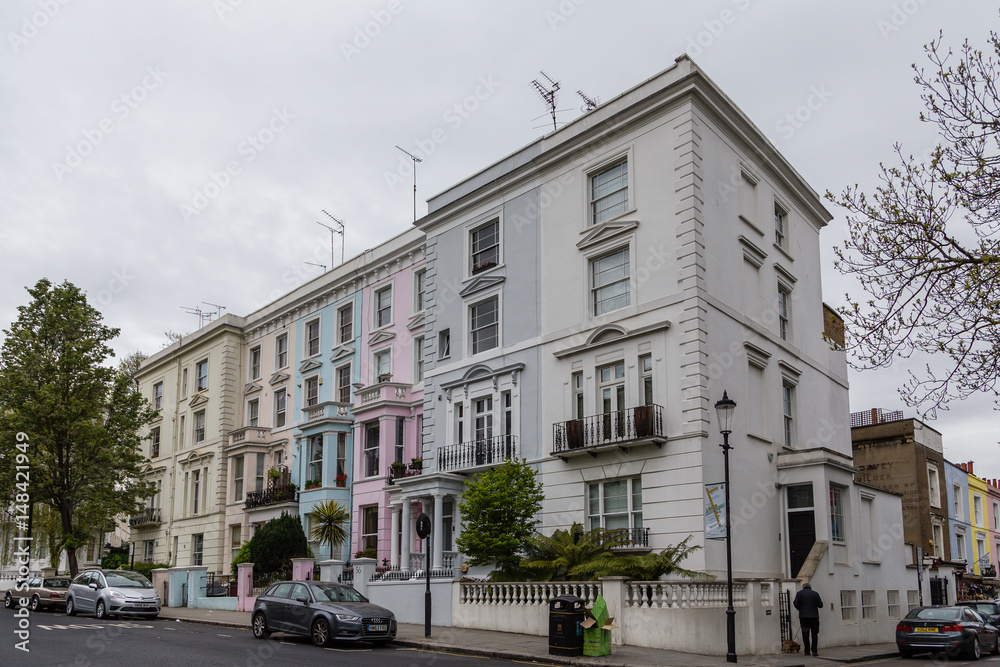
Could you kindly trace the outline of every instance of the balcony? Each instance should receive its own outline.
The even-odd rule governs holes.
[[[256,444],[264,444],[268,443],[271,429],[267,428],[252,426],[248,426],[229,432],[229,446],[232,447],[237,445]]]
[[[282,503],[297,502],[297,495],[296,486],[292,484],[279,485],[260,491],[247,492],[244,508],[245,511],[253,509]]]
[[[517,440],[515,435],[500,435],[438,448],[438,470],[442,472],[465,470],[478,467],[489,466],[502,463],[517,456]]]
[[[394,484],[395,480],[422,475],[422,468],[413,469],[413,467],[393,468],[391,465],[386,471],[387,484]]]
[[[400,406],[409,406],[417,398],[410,394],[411,385],[385,380],[376,384],[356,390],[356,404],[353,408],[353,413],[358,414],[381,407],[393,405]],[[384,376],[380,376],[381,381]]]
[[[624,544],[614,547],[615,551],[649,550],[649,527],[637,528],[632,528],[627,528],[619,529],[620,532],[624,533],[628,541]]]
[[[351,404],[329,401],[302,408],[304,423],[299,426],[306,426],[326,420],[341,420],[349,422],[352,421],[351,412]]]
[[[138,527],[158,524],[161,523],[161,508],[146,508],[139,514],[130,516],[129,521],[129,527]]]
[[[566,460],[570,457],[585,454],[596,456],[601,451],[617,448],[627,452],[630,447],[649,444],[654,444],[659,447],[666,441],[663,423],[663,407],[656,405],[646,405],[554,424],[552,455]]]

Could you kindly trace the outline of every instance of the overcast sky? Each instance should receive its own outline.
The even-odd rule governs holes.
[[[37,279],[69,280],[83,288],[111,325],[122,328],[116,351],[159,351],[166,331],[193,332],[199,321],[180,307],[218,304],[242,316],[322,271],[305,263],[330,264],[330,234],[316,224],[324,209],[345,222],[348,257],[405,230],[414,216],[409,164],[396,145],[425,158],[418,171],[418,216],[426,212],[424,200],[549,131],[547,116],[530,83],[542,69],[561,83],[560,124],[580,116],[582,103],[575,90],[606,101],[666,68],[685,51],[720,85],[819,193],[857,183],[870,193],[881,161],[891,161],[893,142],[920,156],[935,144],[934,129],[918,121],[921,104],[909,65],[926,62],[921,47],[944,29],[946,43],[957,46],[967,36],[980,46],[998,22],[997,3],[977,0],[707,1],[513,0],[494,2],[403,0],[384,2],[213,0],[136,1],[5,0],[0,7],[0,328],[7,328]],[[955,405],[931,424],[944,434],[946,455],[954,461],[976,459],[978,474],[1000,478],[998,415],[986,398]],[[904,367],[850,376],[852,409],[905,409],[894,390],[907,376]],[[844,211],[829,206],[836,219],[822,232],[825,300],[839,307],[852,286],[833,269],[833,247],[845,239]]]

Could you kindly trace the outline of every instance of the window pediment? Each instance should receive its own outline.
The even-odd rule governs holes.
[[[290,378],[289,374],[279,371],[273,374],[269,380],[269,385],[274,385],[282,383],[286,381]]]
[[[322,367],[322,363],[313,359],[303,361],[298,370],[301,373],[306,373],[318,369]]]
[[[248,395],[260,391],[263,387],[255,382],[250,382],[245,385],[243,391],[243,395]]]
[[[371,335],[368,342],[371,347],[391,340],[395,338],[395,333],[384,331],[378,331]]]
[[[615,220],[602,223],[588,229],[583,232],[583,237],[578,241],[576,245],[578,249],[583,250],[598,245],[632,231],[639,226],[639,222],[635,221]]]
[[[355,352],[355,348],[350,345],[342,345],[336,348],[335,348],[330,360],[335,363],[347,357],[352,356]]]
[[[193,396],[189,402],[189,407],[193,408],[201,406],[208,402],[208,398],[203,393],[199,393]]]
[[[486,290],[504,283],[505,277],[493,275],[474,278],[470,283],[459,292],[459,296],[463,298],[475,293]]]

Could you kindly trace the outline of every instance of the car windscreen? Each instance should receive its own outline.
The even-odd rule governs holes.
[[[109,587],[128,588],[152,588],[151,583],[142,575],[138,573],[125,571],[118,572],[105,572],[105,577]]]
[[[924,608],[912,611],[905,617],[911,619],[935,621],[950,621],[962,619],[962,609],[950,608]]]
[[[70,579],[57,579],[51,578],[49,579],[45,579],[43,583],[43,587],[48,588],[67,588],[70,583]]]
[[[344,586],[335,586],[313,585],[312,588],[314,595],[320,600],[327,600],[335,602],[367,602],[368,600],[353,588]]]
[[[993,603],[977,603],[968,605],[982,614],[997,615],[1000,611],[997,604]]]

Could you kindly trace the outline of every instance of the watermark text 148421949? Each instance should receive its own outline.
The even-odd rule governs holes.
[[[30,504],[30,466],[28,435],[19,431],[16,435],[17,442],[15,446],[18,451],[15,457],[15,484],[14,509],[16,529],[15,544],[15,562],[17,566],[17,577],[14,587],[19,590],[26,590],[29,571],[31,537],[28,533],[28,520]],[[22,597],[14,614],[16,619],[14,634],[21,641],[15,642],[15,648],[29,653],[30,627],[30,620],[27,597]]]

